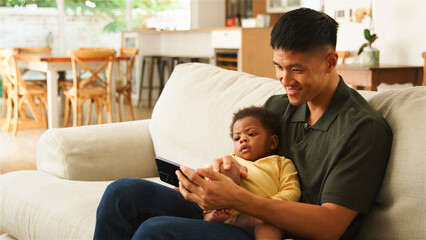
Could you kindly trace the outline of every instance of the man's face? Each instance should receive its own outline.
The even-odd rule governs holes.
[[[246,160],[253,161],[270,155],[277,146],[278,142],[278,137],[275,135],[271,135],[263,126],[258,118],[253,117],[249,116],[238,120],[234,123],[233,128],[234,151],[237,156],[245,159]]]
[[[292,105],[299,106],[308,102],[321,104],[326,87],[328,83],[326,79],[328,63],[328,50],[320,50],[313,52],[295,52],[275,49],[274,52],[273,60],[276,67],[276,75],[278,79],[284,87],[288,95],[289,100]]]

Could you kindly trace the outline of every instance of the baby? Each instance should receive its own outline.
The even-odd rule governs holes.
[[[239,111],[234,114],[231,126],[231,136],[234,142],[234,151],[231,155],[239,164],[246,167],[248,171],[248,177],[244,179],[240,179],[240,174],[238,169],[235,165],[228,170],[221,169],[221,172],[232,179],[235,183],[248,190],[258,195],[278,200],[291,201],[298,201],[300,197],[300,190],[296,168],[290,160],[273,154],[278,145],[279,140],[278,135],[280,129],[275,115],[267,109],[260,107],[248,107]],[[211,221],[223,222],[246,228],[254,229],[255,239],[281,239],[282,233],[280,229],[248,215],[238,213],[237,211],[229,209],[220,209],[205,214],[204,220]]]

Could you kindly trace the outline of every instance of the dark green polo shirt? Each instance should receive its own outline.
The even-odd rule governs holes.
[[[348,229],[344,236],[352,236],[359,227],[360,221],[363,215],[367,214],[372,205],[383,178],[389,158],[392,139],[392,132],[387,122],[372,109],[362,96],[347,86],[341,78],[338,87],[329,105],[323,115],[313,126],[309,126],[306,121],[306,117],[309,110],[307,104],[296,106],[290,104],[287,95],[279,95],[273,96],[265,103],[265,107],[273,111],[280,119],[281,128],[280,143],[277,153],[293,160],[298,171],[302,194],[300,202],[315,204],[334,203],[352,209],[360,213]]]

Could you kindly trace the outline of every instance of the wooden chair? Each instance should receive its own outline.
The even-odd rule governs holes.
[[[32,48],[15,48],[13,49],[16,55],[30,55],[39,54],[50,55],[51,53],[52,48],[50,47],[36,47]],[[45,79],[26,79],[24,75],[24,80],[27,81],[32,81],[33,83],[42,84],[46,84],[46,77],[43,78]],[[25,69],[24,69],[22,69],[21,75],[29,71]]]
[[[7,95],[8,93],[9,81],[7,81],[6,76],[7,76],[6,72],[8,68],[6,59],[7,53],[7,49],[0,49],[0,75],[2,79],[2,95],[3,103],[0,118],[0,126],[1,126],[5,123],[6,119],[5,117],[6,109],[8,101],[8,97]]]
[[[116,53],[114,49],[100,48],[95,48],[91,49],[85,48],[86,49],[71,50],[69,53],[72,59],[73,79],[73,85],[68,89],[64,91],[65,99],[65,106],[64,127],[67,127],[70,115],[70,104],[73,110],[73,126],[81,125],[83,119],[82,106],[87,100],[89,104],[85,124],[86,125],[90,124],[91,106],[94,102],[97,111],[98,123],[103,123],[103,107],[105,107],[108,115],[109,122],[112,122],[111,101],[111,84],[112,68],[114,57]],[[92,67],[94,62],[97,67]]]
[[[17,54],[39,54],[43,53],[46,54],[50,54],[52,49],[51,47],[36,47],[34,48],[14,48],[14,50],[16,53]]]
[[[47,89],[37,84],[27,83],[22,79],[21,73],[17,65],[14,57],[14,53],[12,49],[0,49],[0,70],[3,81],[6,87],[6,91],[7,101],[6,105],[7,109],[7,114],[3,130],[9,131],[12,125],[13,129],[12,135],[16,136],[18,127],[23,128],[42,127],[47,128],[47,122],[45,109],[47,101]],[[33,119],[29,117],[26,111],[27,107],[30,112]],[[13,121],[12,118],[12,111],[13,113]]]
[[[17,54],[28,55],[41,54],[50,55],[53,48],[49,47],[35,47],[33,48],[14,48],[15,53]],[[64,70],[63,72],[59,72],[59,76],[58,87],[64,89],[68,88],[72,85],[71,81],[66,80],[66,74]],[[46,84],[46,78],[47,80],[46,76],[44,80],[40,80],[25,79],[23,80],[30,81],[40,84]],[[23,73],[27,71],[23,70]]]
[[[350,52],[348,51],[336,51],[338,54],[339,59],[341,59],[341,64],[345,64],[345,60],[347,56],[348,57],[350,54]]]
[[[133,73],[132,75],[135,59],[138,53],[138,49],[128,48],[121,48],[119,52],[119,56],[128,57],[130,59],[125,61],[125,66],[122,70],[119,63],[117,70],[118,77],[116,81],[116,101],[118,104],[119,121],[122,122],[121,109],[121,96],[123,96],[123,103],[129,105],[130,116],[132,121],[134,120],[134,116],[132,104],[131,100],[132,88],[132,79]]]
[[[424,52],[423,51],[422,56],[424,59],[423,75],[423,81],[422,85],[425,86],[426,86],[426,52]]]

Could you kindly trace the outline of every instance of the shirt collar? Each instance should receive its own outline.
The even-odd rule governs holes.
[[[344,82],[340,75],[340,80],[337,88],[326,110],[317,122],[312,126],[310,128],[322,131],[327,131],[331,124],[338,115],[340,110],[350,95],[350,89]],[[309,110],[307,104],[304,104],[296,108],[295,112],[290,122],[302,122],[306,123],[306,117]]]

